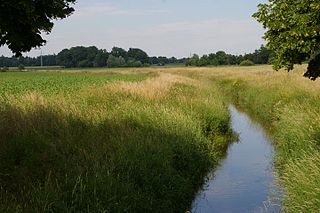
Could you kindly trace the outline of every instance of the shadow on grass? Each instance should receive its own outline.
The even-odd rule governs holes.
[[[52,108],[39,107],[29,112],[25,112],[12,106],[8,106],[0,109],[0,212],[7,212],[153,212],[184,212],[191,203],[195,194],[202,184],[207,173],[217,161],[214,155],[212,143],[204,136],[178,128],[176,133],[162,129],[157,129],[140,121],[107,119],[98,123],[84,119],[74,115],[63,113]]]

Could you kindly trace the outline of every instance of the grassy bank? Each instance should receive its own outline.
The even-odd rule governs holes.
[[[320,208],[320,115],[320,81],[313,82],[302,77],[305,66],[297,67],[291,74],[284,71],[276,72],[272,70],[270,66],[259,66],[249,68],[220,68],[208,70],[203,70],[198,77],[210,76],[214,83],[218,84],[225,95],[241,108],[246,110],[251,116],[259,120],[269,130],[275,144],[277,152],[276,163],[279,169],[281,183],[285,192],[283,203],[284,212],[318,212]]]
[[[226,147],[230,133],[228,112],[215,86],[206,82],[150,69],[139,72],[122,72],[109,74],[104,72],[84,73],[0,73],[1,98],[0,105],[0,212],[184,212],[191,203],[195,193],[203,183],[203,178],[216,163]]]

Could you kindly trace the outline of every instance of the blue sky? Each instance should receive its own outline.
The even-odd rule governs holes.
[[[223,50],[229,53],[237,54],[241,54],[252,51],[257,48],[263,43],[262,36],[264,31],[259,23],[256,22],[251,16],[257,9],[257,5],[267,0],[144,0],[78,0],[75,6],[76,12],[70,17],[66,19],[55,21],[55,26],[51,34],[44,36],[48,41],[47,45],[42,48],[44,54],[58,53],[61,49],[79,45],[86,46],[94,45],[99,48],[109,50],[114,46],[122,47],[126,49],[130,47],[136,47],[144,49],[150,55],[160,55],[181,57],[188,56],[193,53],[204,54]],[[0,55],[11,55],[10,51],[5,47],[0,47]],[[33,50],[26,55],[35,56],[40,55],[40,50]]]

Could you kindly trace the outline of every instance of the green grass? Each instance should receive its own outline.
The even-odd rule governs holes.
[[[0,73],[0,96],[9,95],[21,95],[25,94],[29,92],[38,92],[44,95],[50,95],[62,93],[67,94],[77,91],[85,87],[92,86],[100,86],[109,82],[114,81],[120,80],[125,81],[139,81],[147,79],[147,74],[115,74],[97,73],[93,74],[87,73],[76,73],[54,72],[8,72],[6,73]]]
[[[157,68],[157,73],[150,74],[136,73],[129,74],[83,73],[0,73],[1,78],[0,83],[2,94],[0,101],[0,212],[185,212],[190,205],[198,189],[202,186],[205,176],[217,163],[232,134],[229,127],[229,115],[216,86],[176,75],[161,73]]]

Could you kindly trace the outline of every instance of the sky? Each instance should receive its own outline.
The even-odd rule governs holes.
[[[58,54],[62,49],[77,46],[93,46],[110,51],[114,45],[126,49],[132,47],[144,49],[150,56],[187,57],[194,53],[201,55],[222,50],[232,54],[242,54],[252,52],[265,42],[262,38],[264,31],[261,25],[250,16],[257,11],[257,4],[266,2],[266,0],[89,0],[78,0],[73,15],[65,19],[55,21],[55,25],[51,33],[43,36],[47,41],[46,45],[40,49],[35,49],[24,55],[37,56],[41,54]],[[11,56],[12,54],[8,48],[4,46],[0,48],[0,55]]]

